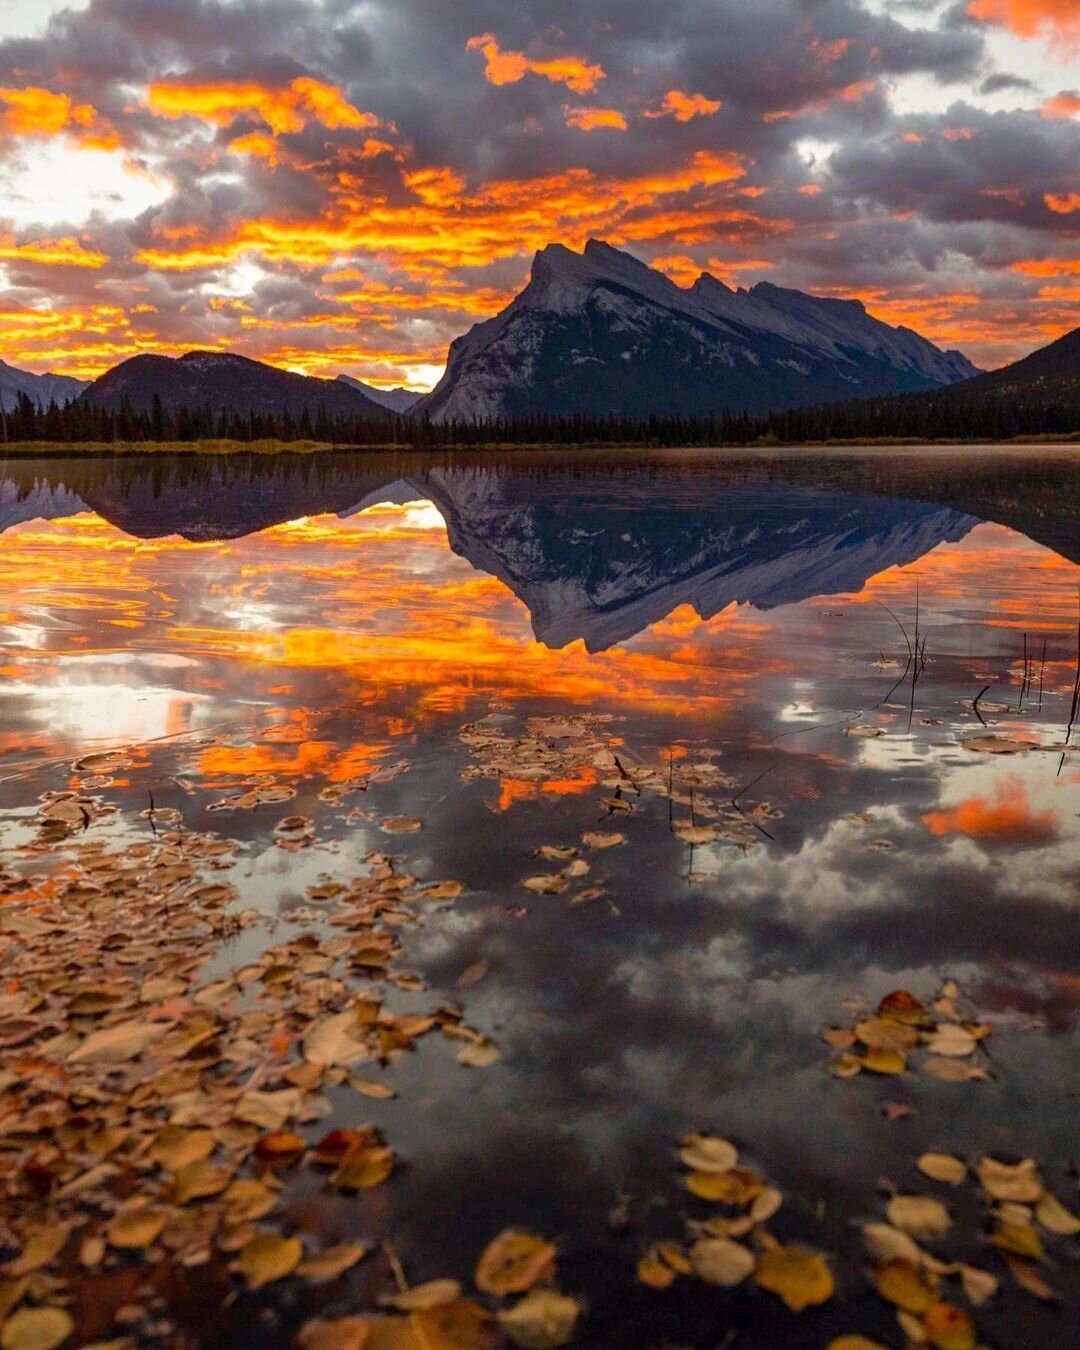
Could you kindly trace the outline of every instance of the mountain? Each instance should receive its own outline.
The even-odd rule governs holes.
[[[1044,406],[1062,404],[1080,408],[1080,327],[1024,358],[1001,369],[981,374],[957,384],[945,392],[949,402],[993,402]]]
[[[479,324],[452,344],[446,373],[437,387],[412,410],[436,422],[471,421],[536,414],[703,415],[724,411],[759,413],[851,398],[937,388],[979,373],[959,352],[944,352],[909,329],[892,327],[869,316],[861,302],[820,298],[767,284],[736,292],[706,273],[687,290],[628,254],[593,239],[581,256],[556,243],[536,254],[529,284],[499,316]]]
[[[7,411],[15,409],[19,393],[25,393],[36,407],[46,409],[54,402],[59,406],[63,406],[75,400],[88,387],[88,383],[70,377],[52,374],[37,375],[19,370],[0,360],[0,407]]]
[[[294,417],[323,411],[330,416],[373,417],[385,419],[387,410],[347,384],[298,375],[230,353],[193,351],[177,359],[154,355],[141,355],[123,362],[95,381],[82,395],[84,402],[116,411],[126,402],[135,412],[150,413],[156,397],[171,412],[179,409],[264,415],[291,413]]]
[[[384,389],[369,385],[353,377],[343,374],[338,376],[339,381],[359,391],[372,401],[389,410],[401,414],[408,412],[425,395],[403,387]]]

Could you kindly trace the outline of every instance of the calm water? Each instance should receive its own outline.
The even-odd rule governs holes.
[[[145,836],[147,801],[242,842],[242,901],[287,924],[315,881],[355,874],[369,848],[393,848],[421,878],[461,880],[466,892],[403,935],[406,967],[423,975],[428,991],[394,996],[403,1010],[456,1002],[504,1054],[498,1065],[468,1072],[434,1041],[392,1065],[393,1101],[335,1096],[335,1124],[377,1121],[406,1164],[372,1201],[330,1200],[297,1182],[294,1214],[333,1235],[391,1238],[417,1280],[469,1276],[477,1253],[504,1226],[525,1226],[559,1240],[561,1285],[587,1304],[578,1347],[822,1346],[843,1330],[901,1343],[893,1313],[868,1286],[856,1221],[881,1216],[880,1180],[938,1194],[913,1167],[923,1149],[1036,1157],[1062,1200],[1077,1209],[1080,965],[1080,756],[1075,752],[1080,572],[1080,455],[1019,450],[1011,468],[996,455],[742,456],[683,454],[431,459],[342,456],[299,459],[0,462],[0,850],[17,862],[43,791],[68,787],[72,759],[115,746],[139,752],[103,795],[122,809],[102,837]],[[797,1317],[751,1285],[731,1293],[685,1279],[661,1294],[634,1282],[634,1262],[654,1240],[686,1238],[685,1219],[710,1212],[684,1192],[675,1143],[692,1128],[725,1134],[788,1198],[771,1231],[829,1253],[839,1285],[833,1302]],[[929,1000],[950,977],[992,1027],[989,1081],[952,1085],[921,1074],[834,1079],[821,1028],[849,1024],[898,986]],[[1080,1245],[1059,1239],[1044,1270],[1063,1302],[1045,1305],[1017,1288],[987,1245],[980,1209],[968,1191],[951,1197],[958,1224],[939,1252],[997,1270],[1004,1291],[976,1317],[986,1345],[1077,1344]],[[565,735],[548,770],[482,776],[463,725],[516,740],[530,719],[590,714],[625,765],[688,776],[677,800],[610,784],[612,769],[566,753]],[[575,846],[588,830],[624,832],[626,845],[590,855],[591,872],[560,894],[534,894],[521,879],[560,868],[534,854],[540,845]],[[289,804],[222,813],[213,805],[271,779],[299,790]],[[273,843],[276,822],[298,812],[315,821],[315,845],[286,854]],[[372,1289],[368,1268],[333,1289],[332,1312],[351,1312]],[[1062,749],[988,755],[963,743],[989,734]],[[285,1300],[258,1333],[282,1344],[306,1306]],[[671,828],[687,815],[722,828],[718,841],[691,848]],[[421,820],[417,833],[389,838],[380,822],[402,814]],[[374,775],[368,791],[339,800],[328,789]],[[261,939],[249,933],[220,962],[248,959]],[[924,656],[908,661],[917,623]],[[483,978],[457,985],[482,960]]]

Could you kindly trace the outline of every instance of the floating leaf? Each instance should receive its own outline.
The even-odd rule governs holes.
[[[897,990],[884,997],[878,1005],[877,1014],[879,1018],[887,1019],[911,1025],[917,1025],[925,1019],[925,1005],[907,990]]]
[[[1080,1220],[1049,1192],[1045,1192],[1038,1201],[1035,1210],[1035,1217],[1046,1230],[1057,1235],[1070,1236],[1080,1233]]]
[[[1034,1264],[1006,1250],[1002,1250],[1001,1254],[1016,1282],[1034,1297],[1043,1301],[1057,1301],[1059,1295],[1044,1279]]]
[[[904,1055],[895,1050],[885,1049],[869,1049],[861,1058],[861,1065],[864,1070],[881,1075],[890,1076],[898,1075],[904,1072],[908,1066]]]
[[[698,1241],[690,1250],[690,1259],[694,1274],[705,1282],[725,1287],[732,1287],[744,1281],[755,1268],[755,1258],[747,1248],[738,1243],[725,1238],[710,1238]]]
[[[967,1265],[961,1265],[960,1272],[962,1287],[967,1298],[973,1306],[980,1307],[996,1293],[999,1287],[999,1280],[992,1273]]]
[[[859,1022],[855,1028],[855,1037],[870,1049],[904,1052],[912,1049],[918,1044],[919,1034],[914,1028],[898,1021],[885,1018],[874,1018]]]
[[[423,828],[423,822],[416,817],[404,816],[385,818],[381,823],[381,829],[385,832],[391,834],[408,834],[417,832]]]
[[[303,1246],[298,1238],[287,1238],[270,1234],[261,1234],[244,1246],[234,1266],[244,1278],[249,1289],[254,1291],[288,1276],[295,1272],[303,1257]]]
[[[20,1309],[9,1318],[0,1331],[0,1347],[4,1350],[55,1350],[74,1334],[75,1326],[73,1319],[66,1311],[56,1308],[42,1307]]]
[[[862,1233],[871,1259],[878,1264],[885,1264],[895,1261],[905,1262],[915,1266],[921,1262],[922,1251],[908,1234],[884,1223],[874,1222],[863,1226]]]
[[[166,1126],[158,1133],[150,1150],[150,1156],[169,1171],[176,1172],[191,1163],[201,1161],[209,1157],[216,1147],[215,1133],[207,1129],[188,1129],[177,1126]]]
[[[306,1148],[303,1138],[293,1131],[276,1131],[263,1136],[255,1144],[255,1155],[261,1161],[271,1165],[283,1165],[295,1161],[302,1156]]]
[[[1035,1203],[1042,1197],[1045,1188],[1035,1160],[1025,1159],[1014,1165],[1006,1164],[989,1157],[982,1157],[976,1164],[975,1169],[982,1187],[992,1199],[1027,1204]]]
[[[72,1230],[72,1224],[64,1222],[45,1225],[31,1236],[19,1256],[6,1264],[4,1268],[5,1273],[14,1277],[29,1275],[47,1265],[55,1259],[67,1244]]]
[[[739,1156],[738,1151],[729,1141],[718,1137],[698,1134],[689,1134],[684,1138],[680,1156],[684,1165],[697,1172],[716,1173],[727,1173],[737,1166]]]
[[[1000,1249],[1022,1257],[1038,1261],[1045,1257],[1045,1247],[1036,1229],[1028,1225],[1009,1223],[998,1225],[990,1238],[991,1243]]]
[[[353,1267],[368,1254],[369,1247],[358,1243],[346,1243],[330,1247],[315,1255],[305,1257],[295,1271],[299,1276],[314,1281],[321,1281],[334,1279]]]
[[[777,1213],[783,1204],[783,1197],[781,1192],[773,1187],[767,1187],[753,1201],[750,1208],[749,1217],[756,1224],[765,1223]]]
[[[362,1095],[370,1098],[386,1100],[395,1098],[397,1095],[394,1089],[383,1083],[376,1081],[362,1079],[350,1076],[349,1084],[353,1089]]]
[[[303,1350],[364,1350],[369,1340],[371,1324],[364,1319],[357,1317],[347,1317],[334,1320],[313,1320],[306,1323],[300,1330],[298,1341]]]
[[[229,1184],[233,1175],[229,1168],[215,1165],[205,1160],[188,1164],[174,1176],[174,1198],[178,1204],[185,1204],[190,1200],[204,1198],[220,1194]]]
[[[534,1289],[510,1310],[499,1314],[499,1321],[513,1342],[522,1350],[558,1350],[572,1340],[581,1309],[579,1304],[570,1297],[549,1289]]]
[[[946,1302],[937,1302],[927,1311],[923,1325],[924,1337],[935,1350],[976,1350],[977,1338],[973,1322],[966,1312]]]
[[[1021,740],[1015,740],[995,734],[967,738],[961,742],[963,748],[974,752],[998,755],[1021,753],[1039,748],[1036,742]]]
[[[664,1289],[670,1286],[677,1277],[676,1271],[669,1265],[661,1259],[655,1248],[639,1260],[636,1269],[636,1276],[639,1281],[654,1289]]]
[[[797,1312],[811,1306],[819,1305],[831,1299],[835,1286],[833,1276],[824,1257],[800,1248],[778,1246],[766,1249],[758,1255],[754,1275],[755,1281],[760,1287],[778,1295],[790,1310]]]
[[[169,1214],[167,1210],[150,1206],[121,1211],[111,1221],[106,1231],[109,1244],[117,1249],[144,1250],[155,1243],[168,1222]]]
[[[676,827],[675,834],[681,841],[689,845],[706,845],[715,842],[720,835],[716,828],[708,826],[696,826],[688,824],[683,824]]]
[[[936,1290],[925,1282],[918,1268],[907,1261],[893,1260],[877,1269],[873,1276],[873,1283],[876,1290],[883,1299],[897,1307],[918,1315],[924,1314],[937,1300]]]
[[[962,1062],[961,1060],[945,1058],[930,1058],[921,1066],[925,1072],[939,1081],[957,1083],[988,1079],[989,1075],[985,1069],[980,1066]]]
[[[483,1041],[465,1046],[456,1057],[458,1062],[468,1067],[481,1068],[489,1067],[501,1060],[502,1054],[492,1042],[483,1039]]]
[[[892,1225],[915,1238],[930,1238],[944,1235],[951,1225],[951,1219],[945,1206],[933,1198],[911,1195],[895,1195],[886,1206],[887,1217]]]
[[[451,1279],[441,1279],[413,1287],[403,1292],[383,1298],[379,1301],[386,1306],[393,1307],[400,1311],[425,1311],[454,1302],[461,1297],[462,1289],[458,1281]]]
[[[923,1174],[932,1180],[953,1185],[959,1185],[967,1176],[967,1165],[955,1156],[940,1153],[926,1152],[918,1158],[916,1165]]]
[[[846,730],[846,735],[860,738],[877,738],[884,734],[881,728],[868,725],[849,726]]]
[[[339,1188],[348,1191],[372,1189],[386,1180],[394,1169],[395,1155],[391,1148],[362,1145],[346,1154],[332,1179]]]
[[[370,1058],[371,1053],[366,1045],[358,1038],[359,1026],[355,1011],[351,1009],[319,1020],[306,1033],[303,1043],[303,1054],[306,1062],[324,1067],[337,1066],[346,1067],[350,1064]]]
[[[933,1055],[951,1058],[963,1058],[972,1054],[977,1046],[977,1039],[962,1027],[952,1023],[944,1023],[939,1026],[936,1031],[927,1038],[926,1047]]]
[[[829,1342],[827,1350],[888,1350],[882,1344],[857,1334],[851,1334],[838,1337]]]
[[[167,1024],[129,1021],[115,1024],[91,1034],[74,1050],[67,1056],[68,1062],[74,1064],[116,1064],[129,1061],[140,1055],[170,1030]]]
[[[591,831],[582,834],[582,842],[591,848],[598,850],[606,850],[626,843],[626,835],[616,832],[601,832]]]
[[[463,971],[456,981],[456,987],[461,988],[466,988],[476,984],[483,980],[488,973],[490,966],[488,960],[482,960],[472,964]]]
[[[509,1294],[524,1292],[540,1281],[549,1277],[554,1268],[556,1249],[554,1245],[526,1232],[511,1229],[506,1230],[490,1243],[481,1257],[475,1271],[475,1285],[483,1292],[502,1296]]]

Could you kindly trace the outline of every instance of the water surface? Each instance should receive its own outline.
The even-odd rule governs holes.
[[[402,941],[427,990],[394,995],[401,1009],[456,1002],[503,1053],[491,1068],[465,1071],[435,1042],[392,1064],[393,1101],[336,1094],[334,1123],[377,1122],[406,1163],[371,1204],[296,1197],[297,1215],[333,1234],[392,1239],[416,1280],[469,1276],[477,1254],[502,1227],[523,1225],[560,1241],[562,1286],[587,1305],[577,1346],[822,1346],[845,1330],[900,1344],[894,1314],[869,1288],[855,1221],[880,1216],[882,1177],[904,1190],[934,1190],[913,1168],[923,1149],[1038,1158],[1060,1198],[1075,1208],[1080,968],[1080,760],[1075,753],[1080,581],[1080,458],[1065,452],[709,455],[705,454],[8,461],[0,470],[0,846],[14,863],[33,835],[39,793],[68,787],[71,761],[94,750],[136,749],[135,764],[104,791],[122,812],[95,828],[116,839],[147,832],[146,805],[242,842],[241,900],[287,925],[319,878],[355,875],[369,849],[394,849],[417,876],[465,883],[456,904],[431,907]],[[772,1232],[830,1254],[839,1287],[834,1301],[796,1317],[752,1285],[729,1293],[684,1278],[662,1293],[634,1282],[636,1259],[711,1210],[684,1192],[676,1141],[693,1128],[722,1133],[787,1197]],[[835,1079],[821,1028],[850,1024],[896,987],[929,999],[951,978],[992,1028],[989,1081],[950,1085],[920,1074]],[[1066,1344],[1080,1307],[1076,1241],[1056,1244],[1047,1273],[1063,1301],[1043,1304],[1017,1288],[987,1245],[979,1208],[956,1197],[957,1229],[940,1251],[999,1272],[1004,1292],[976,1317],[988,1345]],[[560,869],[537,848],[580,845],[585,831],[624,832],[625,846],[584,854],[591,870],[556,894],[535,894],[521,880]],[[554,753],[550,771],[484,773],[484,737],[521,739],[535,718]],[[288,805],[220,811],[222,800],[269,781],[297,788]],[[294,854],[275,847],[274,825],[297,812],[315,821],[316,843]],[[614,751],[621,767],[571,754],[577,716]],[[303,1309],[285,1299],[259,1333],[285,1345]],[[331,1312],[354,1312],[371,1275],[334,1285]],[[988,754],[965,744],[988,735],[1030,744],[1022,754]],[[417,833],[389,838],[380,823],[401,814],[423,821]],[[688,824],[718,827],[717,841],[692,847],[678,837]],[[677,795],[639,788],[648,765]]]

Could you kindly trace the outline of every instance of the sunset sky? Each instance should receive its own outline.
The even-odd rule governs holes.
[[[526,280],[533,251],[555,240],[579,247],[591,235],[629,249],[686,285],[704,269],[737,286],[762,280],[865,301],[872,312],[994,367],[1080,324],[1080,4],[1075,0],[498,0],[0,0],[0,358],[20,367],[89,377],[138,352],[225,348],[305,372],[428,388],[440,374],[449,340],[504,306]]]

